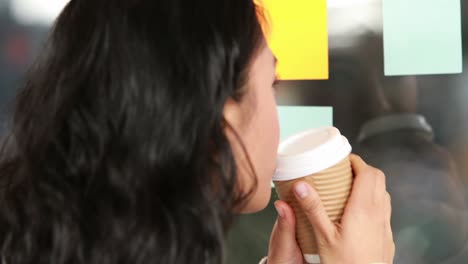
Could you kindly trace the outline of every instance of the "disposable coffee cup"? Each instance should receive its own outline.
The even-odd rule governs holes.
[[[280,144],[277,159],[277,169],[273,179],[279,198],[287,202],[293,208],[296,218],[296,237],[305,259],[307,263],[321,263],[312,226],[301,209],[293,193],[292,186],[298,181],[304,181],[310,184],[318,193],[330,219],[336,223],[340,221],[350,194],[353,182],[353,174],[349,158],[351,147],[347,139],[341,135],[338,129],[334,127],[326,127],[302,132],[288,138]]]

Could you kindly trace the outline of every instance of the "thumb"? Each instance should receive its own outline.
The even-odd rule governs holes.
[[[312,226],[317,240],[326,241],[332,241],[335,235],[336,228],[334,224],[330,219],[326,211],[318,194],[310,185],[305,182],[299,182],[294,185],[294,192],[299,205],[302,209]]]
[[[270,240],[268,258],[268,263],[302,263],[302,255],[296,240],[295,227],[295,222],[296,224],[294,213],[290,206],[286,203],[282,201],[276,201],[274,205],[278,213],[278,217],[273,229]]]

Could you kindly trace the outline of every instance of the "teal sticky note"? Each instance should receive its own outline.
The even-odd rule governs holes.
[[[462,73],[462,42],[461,19],[461,5],[460,0],[383,0],[383,23],[385,72],[386,76],[402,75],[445,74]]]
[[[281,141],[290,136],[294,134],[305,130],[310,129],[333,125],[333,108],[331,107],[300,106],[278,106],[278,110],[280,126],[280,135]]]

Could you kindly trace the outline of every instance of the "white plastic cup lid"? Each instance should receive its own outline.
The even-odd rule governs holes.
[[[331,167],[337,164],[347,157],[351,152],[351,146],[346,138],[342,136],[337,128],[333,127],[322,128],[304,131],[287,138],[279,146],[277,158],[277,168],[272,181],[283,181],[292,180],[316,173]]]
[[[304,254],[304,259],[305,259],[307,263],[312,264],[319,264],[321,263],[320,256],[315,254]]]

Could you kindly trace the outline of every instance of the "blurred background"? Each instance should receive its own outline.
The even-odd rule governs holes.
[[[22,79],[28,67],[33,61],[36,55],[40,52],[40,48],[46,37],[49,27],[60,11],[66,3],[66,1],[55,0],[45,1],[23,0],[0,0],[0,135],[5,131],[8,108],[16,90],[21,84]]]
[[[382,0],[359,0],[329,1],[328,14],[329,31],[330,79],[318,81],[282,81],[279,86],[278,101],[280,105],[333,106],[334,123],[350,141],[356,153],[364,157],[368,163],[380,168],[386,173],[388,189],[392,196],[393,215],[392,222],[397,250],[395,263],[441,263],[456,264],[468,263],[468,72],[468,0],[461,0],[464,61],[465,71],[461,74],[404,76],[385,77],[383,73]],[[5,133],[9,108],[16,89],[21,85],[22,79],[37,54],[41,53],[41,47],[54,20],[67,1],[61,0],[0,0],[0,135]],[[274,193],[267,209],[257,214],[241,216],[230,234],[228,246],[228,263],[256,263],[267,254],[268,240],[276,215],[271,203],[278,198]]]

